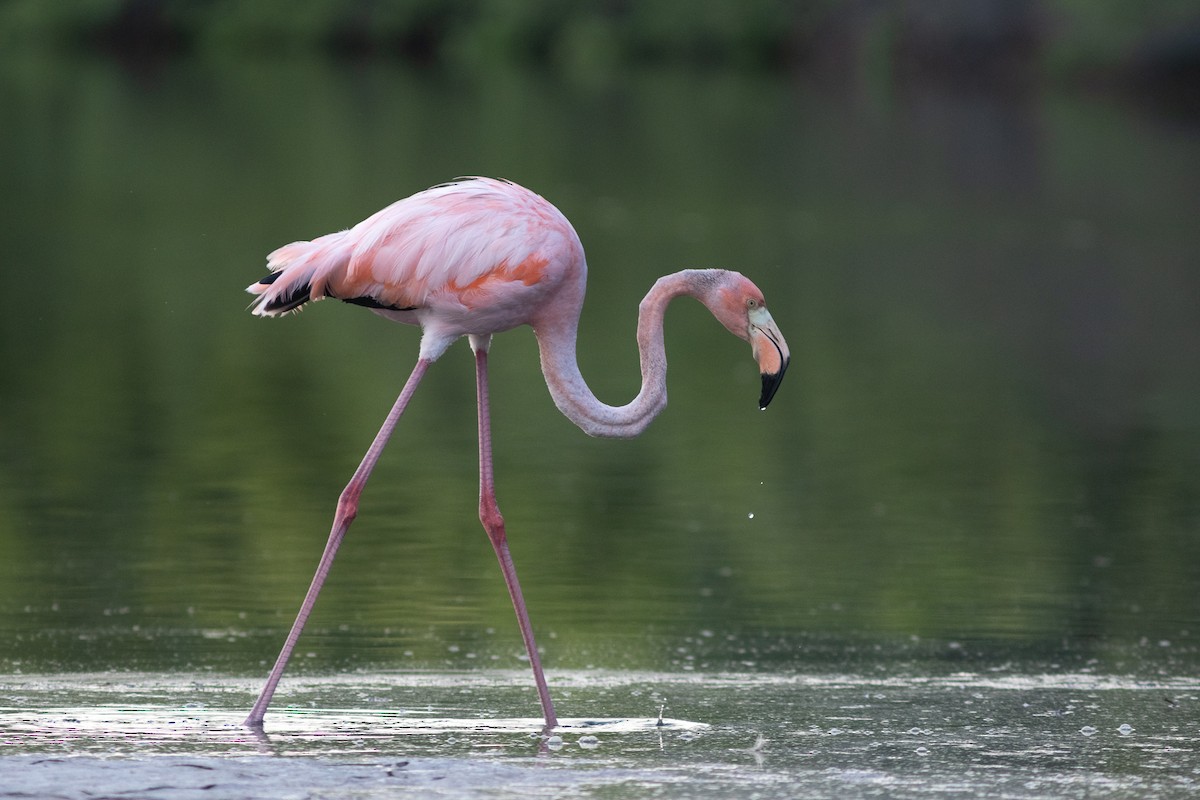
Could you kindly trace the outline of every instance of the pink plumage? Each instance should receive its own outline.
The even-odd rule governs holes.
[[[740,273],[724,270],[686,270],[659,278],[640,304],[637,335],[643,386],[632,402],[620,407],[599,402],[582,377],[576,362],[576,337],[587,273],[582,244],[568,220],[547,200],[512,182],[473,177],[437,186],[390,205],[350,229],[282,246],[268,256],[269,275],[247,288],[258,297],[250,307],[257,316],[279,316],[325,296],[364,306],[392,320],[421,326],[423,333],[417,364],[358,469],[341,494],[327,545],[296,619],[246,725],[259,726],[344,537],[357,512],[358,499],[388,439],[429,366],[456,340],[467,335],[475,355],[479,422],[480,488],[479,516],[501,566],[533,673],[547,731],[558,725],[496,500],[492,466],[487,369],[491,335],[528,323],[535,330],[546,384],[558,408],[585,432],[594,436],[629,437],[638,435],[666,406],[666,358],[662,324],[668,302],[681,295],[696,297],[731,332],[750,343],[762,375],[761,408],[770,403],[789,362],[789,350],[757,287]]]
[[[463,335],[493,333],[532,323],[540,306],[567,279],[581,286],[587,275],[582,246],[571,224],[555,207],[536,194],[514,183],[486,178],[473,178],[440,185],[389,205],[348,230],[286,245],[268,255],[269,276],[247,288],[258,297],[251,307],[256,315],[273,316],[295,310],[307,302],[328,297],[366,306],[397,321],[435,327],[446,344]]]

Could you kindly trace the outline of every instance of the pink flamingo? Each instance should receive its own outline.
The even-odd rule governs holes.
[[[770,402],[789,362],[789,350],[757,287],[740,273],[722,270],[685,270],[659,279],[640,304],[637,332],[643,386],[632,402],[618,408],[601,403],[588,388],[576,364],[576,334],[585,290],[586,266],[582,245],[568,220],[550,202],[512,182],[472,177],[437,186],[390,205],[350,229],[281,247],[268,256],[270,274],[247,288],[258,297],[251,306],[257,316],[279,316],[325,296],[364,306],[387,318],[423,329],[417,363],[362,461],[339,498],[327,545],[285,644],[245,724],[261,728],[264,715],[347,530],[356,515],[359,497],[384,447],[428,367],[456,340],[467,335],[476,360],[480,473],[479,516],[497,556],[512,601],[535,680],[547,731],[558,725],[495,497],[489,414],[487,356],[492,334],[527,324],[534,328],[547,387],[560,411],[590,436],[629,438],[639,435],[666,405],[666,361],[663,334],[664,310],[671,299],[685,294],[699,299],[728,330],[751,344],[762,374],[761,409]]]

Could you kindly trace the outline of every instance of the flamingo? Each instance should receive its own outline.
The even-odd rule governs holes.
[[[639,435],[667,404],[663,319],[667,304],[678,295],[696,297],[729,331],[751,344],[762,378],[759,408],[765,408],[776,392],[790,359],[788,348],[756,285],[736,271],[692,268],[660,278],[640,303],[637,331],[643,386],[630,404],[614,408],[599,401],[585,383],[576,362],[576,335],[585,290],[586,264],[582,245],[571,224],[559,210],[535,193],[512,182],[479,177],[460,179],[427,189],[384,208],[348,230],[285,245],[268,255],[269,274],[246,289],[257,297],[250,305],[253,314],[274,318],[326,297],[366,307],[385,318],[422,327],[418,360],[386,419],[338,500],[327,544],[290,632],[245,725],[260,730],[268,706],[349,527],[357,514],[359,497],[397,423],[430,365],[464,335],[474,352],[477,389],[480,478],[479,517],[499,561],[533,673],[547,732],[558,725],[495,494],[489,410],[488,353],[492,335],[527,324],[534,329],[546,384],[559,411],[590,436],[627,438]]]

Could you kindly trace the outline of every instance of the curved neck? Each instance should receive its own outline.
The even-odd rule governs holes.
[[[693,293],[692,269],[660,278],[641,302],[639,309],[637,336],[642,378],[641,390],[629,404],[617,407],[607,405],[597,399],[580,374],[576,357],[578,312],[567,314],[548,324],[534,326],[540,350],[542,369],[550,392],[559,410],[587,434],[598,437],[629,438],[639,435],[666,406],[666,358],[663,331],[663,322],[666,306],[674,297]]]

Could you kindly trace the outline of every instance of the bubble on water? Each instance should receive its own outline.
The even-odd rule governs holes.
[[[929,755],[930,751],[927,747],[922,746],[915,749],[914,753],[920,756],[925,756]]]
[[[546,738],[545,743],[546,747],[551,750],[558,750],[564,747],[564,741],[560,735],[552,735]]]
[[[748,513],[748,519],[754,519],[755,514],[753,512],[749,512],[751,513]]]
[[[1081,728],[1080,731],[1081,734],[1088,737],[1092,736],[1098,732],[1096,728],[1092,726],[1088,725]]]
[[[595,736],[591,735],[580,736],[577,743],[580,747],[586,749],[594,749],[598,747],[600,743],[599,739]]]
[[[1131,725],[1127,723],[1122,723],[1117,729],[1118,733],[1123,736],[1127,736],[1133,733],[1135,729]]]

